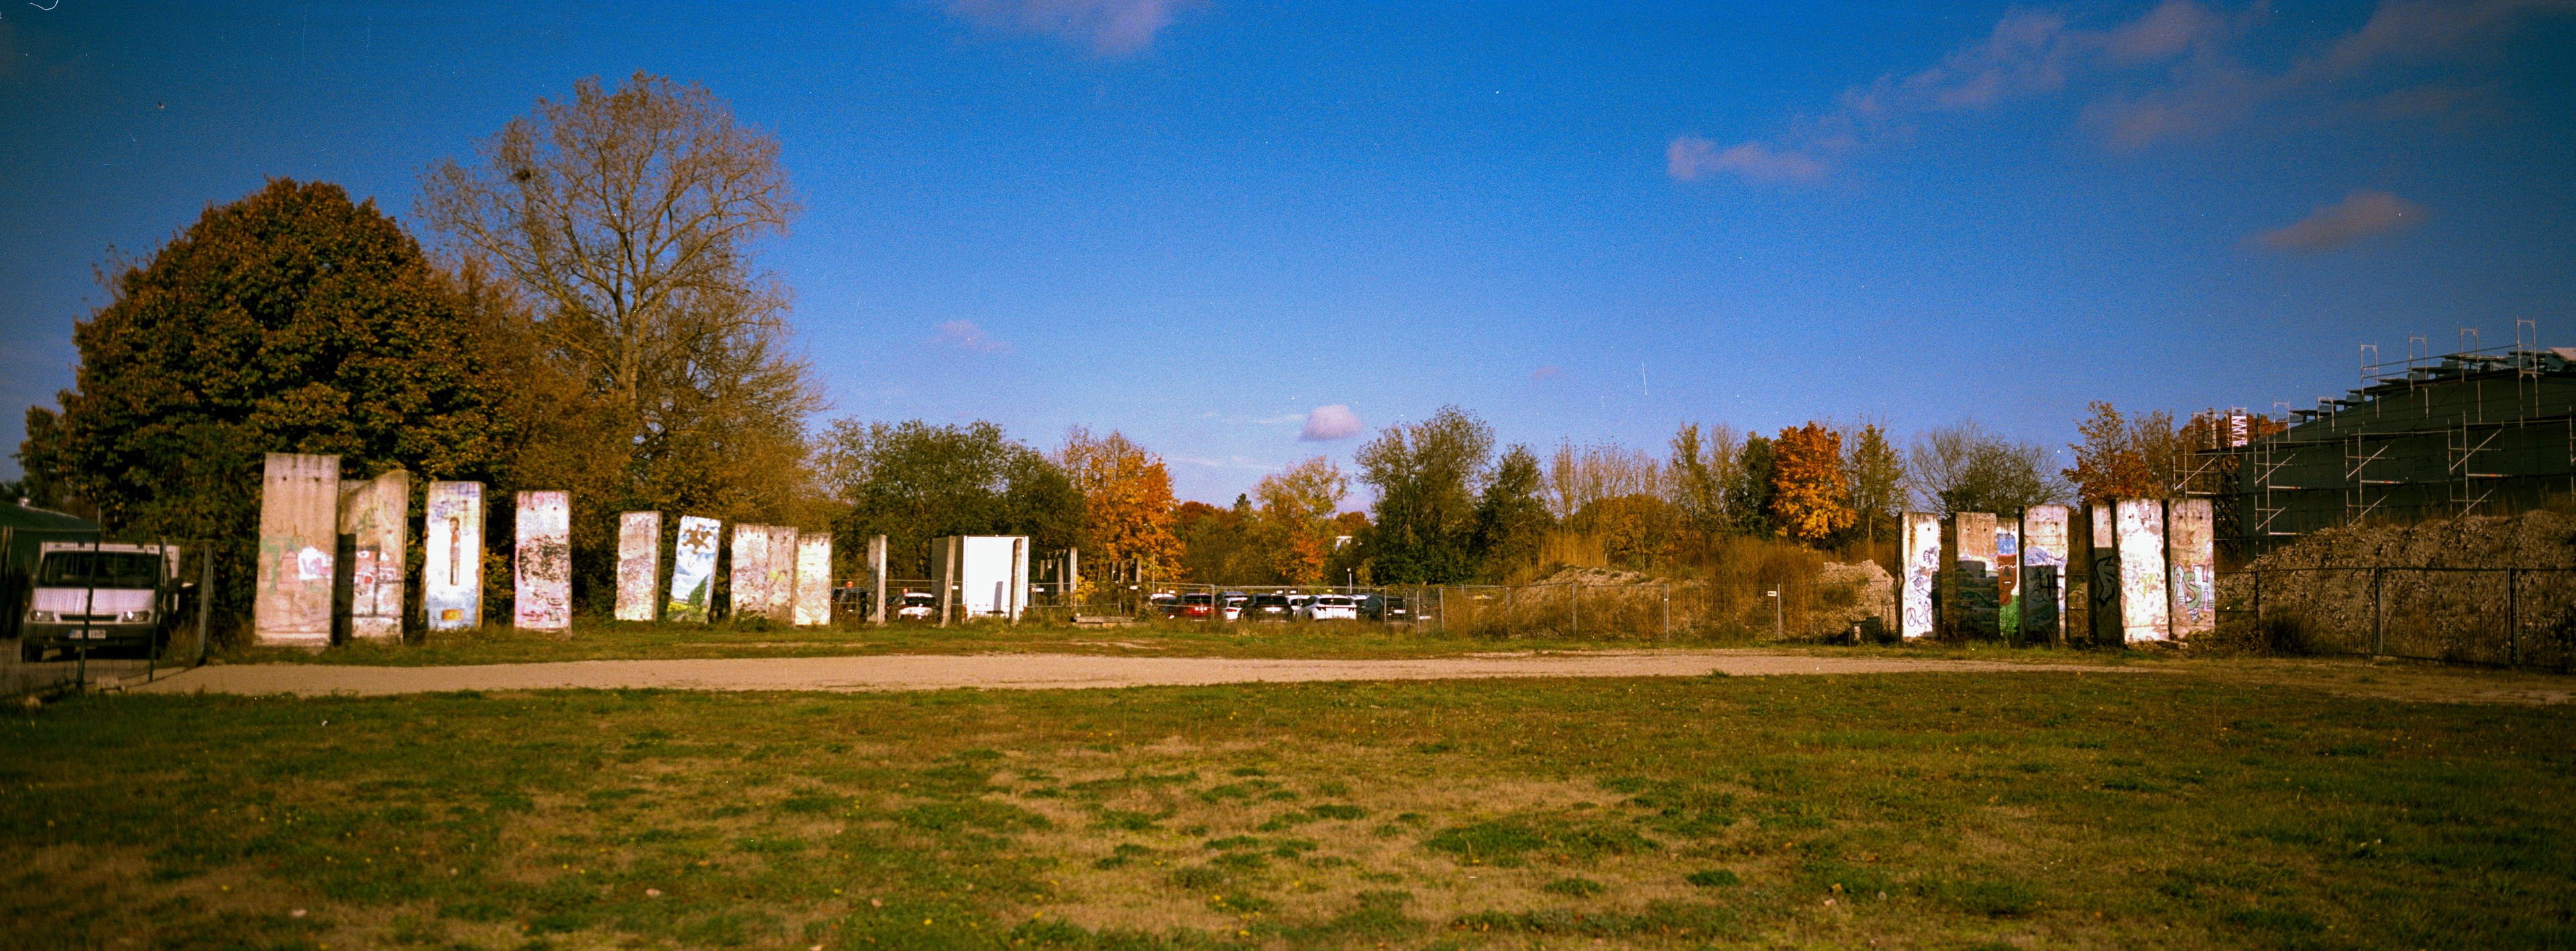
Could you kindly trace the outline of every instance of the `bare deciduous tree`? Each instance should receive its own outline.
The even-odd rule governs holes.
[[[1970,421],[1932,429],[1918,436],[1909,452],[1909,472],[1918,501],[1929,510],[1944,513],[1965,511],[2014,514],[2029,506],[2059,501],[2065,497],[2069,488],[2048,469],[2046,449],[2034,444],[2009,441]]]
[[[577,82],[571,101],[544,101],[479,146],[476,164],[443,161],[425,172],[419,210],[459,257],[487,260],[525,295],[540,356],[578,387],[606,455],[624,462],[620,489],[635,502],[712,504],[778,513],[779,500],[747,500],[744,481],[764,478],[726,461],[759,458],[765,471],[802,454],[802,420],[818,403],[805,365],[789,351],[785,290],[751,258],[758,240],[782,232],[797,210],[772,137],[737,124],[727,106],[702,87],[639,73],[611,92],[593,78]],[[751,496],[774,495],[783,485],[749,489]]]

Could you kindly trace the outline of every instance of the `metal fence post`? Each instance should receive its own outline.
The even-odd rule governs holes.
[[[2384,568],[2374,567],[2371,571],[2372,619],[2372,643],[2374,656],[2385,656],[2384,637],[2384,624],[2382,616],[2382,596]]]
[[[2508,568],[2506,572],[2507,583],[2506,602],[2508,622],[2508,656],[2510,665],[2518,667],[2521,663],[2521,653],[2519,648],[2518,583],[2518,569]]]
[[[201,578],[198,595],[199,607],[197,622],[198,639],[196,665],[201,667],[206,663],[209,652],[210,613],[214,594],[214,560],[211,541],[201,541],[198,545],[201,557]]]
[[[1583,585],[1578,582],[1569,586],[1572,636],[1579,638],[1580,634],[1580,595]]]
[[[2263,571],[2256,569],[2250,572],[2252,576],[2252,622],[2259,629],[2262,619],[2261,609],[2262,579]]]
[[[1660,639],[1668,639],[1671,632],[1671,604],[1669,584],[1660,585],[1662,619]]]

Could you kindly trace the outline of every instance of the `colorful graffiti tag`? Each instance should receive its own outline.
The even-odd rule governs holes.
[[[561,632],[570,628],[569,494],[561,491],[518,492],[515,527],[514,622],[520,628]]]
[[[1902,575],[1900,635],[1903,639],[1912,640],[1933,636],[1935,625],[1933,592],[1939,573],[1941,557],[1939,516],[1930,513],[1908,512],[1904,515],[1900,539],[1902,549]]]
[[[671,584],[666,613],[669,620],[703,624],[708,620],[712,602],[721,527],[719,520],[693,516],[683,516],[678,522]]]
[[[426,492],[426,522],[424,534],[423,604],[428,628],[436,632],[477,628],[482,622],[481,610],[484,502],[481,482],[431,482]]]

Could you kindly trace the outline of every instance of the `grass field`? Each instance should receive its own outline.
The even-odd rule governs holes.
[[[319,652],[285,649],[237,648],[224,653],[226,661],[411,665],[542,662],[572,660],[1012,652],[1251,657],[1416,657],[1517,649],[1635,649],[1660,645],[1707,647],[1720,642],[1697,638],[1645,639],[1476,638],[1368,624],[1224,624],[1162,622],[1118,628],[1083,629],[1057,624],[979,624],[949,628],[913,623],[843,629],[615,622],[584,618],[567,637],[500,626],[453,632],[434,632],[417,641],[392,645],[359,642]]]
[[[331,947],[1593,947],[2532,947],[2576,945],[2576,757],[2568,708],[2407,703],[2181,672],[1307,685],[1057,692],[848,695],[591,692],[357,700],[84,697],[0,721],[0,943],[14,946]]]

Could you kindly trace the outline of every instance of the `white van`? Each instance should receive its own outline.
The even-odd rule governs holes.
[[[175,582],[181,549],[173,546],[77,542],[42,542],[28,606],[21,625],[21,652],[24,662],[37,662],[51,649],[119,647],[157,649],[176,611],[178,587]]]

